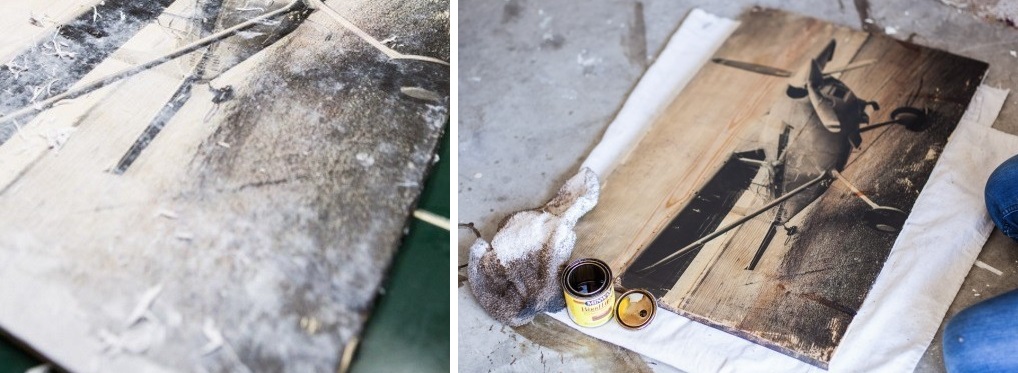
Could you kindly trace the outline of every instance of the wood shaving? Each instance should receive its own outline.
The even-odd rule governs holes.
[[[151,306],[163,290],[162,283],[151,288],[144,293],[140,299],[139,302],[128,318],[127,325],[129,327],[135,324],[146,316]]]
[[[202,355],[208,355],[220,349],[224,344],[224,339],[220,331],[216,327],[213,320],[210,318],[206,318],[202,330],[204,335],[208,341],[202,349]]]

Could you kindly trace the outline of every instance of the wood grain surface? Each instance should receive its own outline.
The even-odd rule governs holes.
[[[871,208],[838,181],[830,181],[828,190],[784,226],[793,230],[778,229],[755,271],[746,268],[771,224],[772,215],[761,215],[701,247],[684,270],[668,278],[635,282],[665,293],[658,301],[662,307],[824,368],[881,269],[897,235],[866,227],[861,217]],[[609,262],[616,274],[640,278],[639,269],[630,266],[717,173],[733,153],[763,149],[773,157],[782,128],[789,124],[793,143],[821,127],[807,99],[795,100],[784,94],[790,79],[766,75],[708,62],[655,122],[634,151],[605,179],[599,206],[577,225],[579,240],[573,257],[597,257]],[[763,9],[746,14],[739,29],[727,40],[714,57],[774,67],[802,74],[811,60],[833,39],[837,46],[830,68],[875,59],[873,64],[836,75],[862,99],[877,101],[882,109],[870,112],[870,123],[886,122],[895,108],[909,106],[925,110],[931,128],[917,133],[896,124],[863,132],[863,145],[852,152],[842,175],[877,203],[909,212],[947,140],[969,102],[987,67],[985,63],[791,14]],[[771,199],[758,188],[770,179],[763,168],[719,225],[723,226],[744,216]]]
[[[348,32],[323,12],[309,12],[284,18],[45,111],[17,126],[0,150],[0,326],[65,369],[79,371],[336,371],[345,346],[355,341],[379,291],[379,285],[402,236],[448,118],[449,67],[420,61],[391,60]],[[200,9],[218,9],[216,31],[282,5],[283,1],[175,1],[82,76],[78,86],[182,46],[209,33]],[[367,1],[344,2],[333,7],[378,39],[391,38],[389,46],[405,53],[423,54],[449,60],[448,2],[407,0],[378,4]],[[56,6],[44,1],[29,1],[16,21],[1,26],[31,44],[41,37],[27,15],[38,17],[58,9],[72,16],[98,11],[97,17],[121,17],[83,1]],[[116,167],[153,125],[160,127],[127,167],[117,172]],[[9,47],[18,56],[33,51]],[[406,88],[431,95],[406,95]],[[199,56],[213,53],[213,64]],[[204,62],[204,74],[194,75]]]

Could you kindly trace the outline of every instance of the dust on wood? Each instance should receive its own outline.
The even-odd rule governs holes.
[[[82,10],[70,20],[55,27],[41,39],[13,56],[0,67],[0,100],[0,116],[68,89],[130,39],[143,27],[161,14],[172,1],[164,0],[142,2],[127,0],[108,0]],[[18,130],[13,123],[1,123],[0,128],[0,145]],[[21,123],[26,123],[32,118],[20,118]],[[108,16],[95,17],[100,12]]]
[[[175,61],[41,113],[20,129],[31,136],[14,136],[0,147],[0,211],[0,282],[16,285],[0,287],[0,304],[19,304],[19,312],[0,306],[0,326],[72,371],[86,371],[97,365],[104,370],[136,371],[154,367],[206,371],[335,371],[344,347],[357,336],[378,292],[378,286],[403,233],[448,116],[447,100],[425,101],[403,96],[400,87],[417,87],[447,97],[450,72],[444,66],[416,61],[393,61],[334,24],[326,14],[315,13],[292,32],[256,53],[244,53],[245,34],[228,40],[234,47],[222,51],[241,55],[232,68],[209,69],[204,77],[215,88],[231,87],[232,97],[215,90],[194,89],[122,175],[107,172],[124,156],[166,104],[174,100],[199,59]],[[343,13],[357,24],[370,24],[369,32],[399,35],[404,50],[447,57],[448,45],[447,2],[411,1],[380,4],[358,1],[344,3]],[[127,53],[148,48],[156,55],[176,48],[179,36],[152,22],[81,79],[86,81],[121,69]],[[123,326],[147,289],[162,285],[147,309],[154,317]],[[67,127],[77,128],[57,153],[35,134]],[[161,17],[170,18],[191,11],[178,1]],[[225,1],[224,9],[234,12],[245,2]]]

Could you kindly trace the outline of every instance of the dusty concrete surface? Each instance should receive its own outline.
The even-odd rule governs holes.
[[[1018,4],[1009,0],[941,0],[942,3],[961,9],[969,11],[976,15],[990,20],[994,20],[1002,22],[1011,26],[1015,26],[1015,23],[1018,18]]]
[[[459,215],[462,222],[474,222],[486,237],[491,237],[500,220],[513,211],[542,205],[575,169],[597,141],[633,86],[690,10],[697,7],[722,16],[735,17],[755,6],[783,9],[858,28],[887,33],[893,37],[971,57],[990,63],[986,84],[1016,90],[1018,79],[1009,74],[1018,67],[1018,30],[984,12],[993,0],[893,1],[869,4],[866,0],[838,0],[787,2],[774,0],[713,2],[704,0],[662,1],[658,0],[586,2],[582,7],[566,0],[489,0],[460,3],[460,62]],[[463,332],[502,328],[473,305],[471,296],[460,294],[460,369],[465,371],[520,370],[559,371],[571,366],[543,364],[539,355],[557,341],[518,332],[500,333]],[[973,268],[950,310],[949,317],[969,305],[1018,286],[1018,245],[995,231],[979,259],[1004,272],[999,276],[980,268]],[[606,350],[594,357],[579,352],[585,346],[561,354],[581,366],[612,367],[630,360],[626,350]],[[994,128],[1018,134],[1018,101],[1010,96]],[[916,370],[922,372],[943,372],[939,335]],[[460,231],[459,262],[464,265],[472,234]],[[602,343],[580,335],[562,334],[580,346]],[[554,320],[528,328],[555,330]],[[648,362],[648,366],[657,371],[668,369]],[[608,364],[606,354],[616,362]]]

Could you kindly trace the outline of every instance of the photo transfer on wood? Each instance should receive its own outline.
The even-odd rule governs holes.
[[[29,0],[4,4],[0,18],[0,176],[0,330],[65,370],[80,372],[154,372],[337,371],[360,334],[432,164],[437,143],[448,120],[449,66],[449,6],[447,1],[191,0]]]
[[[574,256],[605,259],[619,275],[621,288],[645,288],[658,297],[662,307],[807,362],[825,368],[882,267],[919,194],[988,67],[985,63],[900,41],[778,11],[762,10],[746,14],[740,26],[674,101],[659,116],[636,147],[605,180],[599,207],[577,225],[579,240]]]

